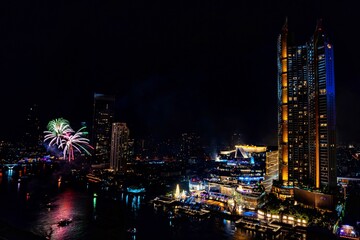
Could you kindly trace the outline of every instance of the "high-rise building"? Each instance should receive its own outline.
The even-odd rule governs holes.
[[[265,175],[265,179],[263,182],[264,187],[266,192],[270,192],[272,187],[273,181],[277,181],[279,178],[279,163],[278,158],[279,160],[277,146],[276,148],[268,147],[266,153]]]
[[[43,138],[41,128],[40,130],[39,108],[40,107],[36,104],[32,104],[28,109],[27,113],[26,118],[23,140],[23,144],[25,148],[25,155],[28,156],[39,154],[41,151],[45,152],[45,148],[42,146],[42,142]]]
[[[110,164],[110,168],[116,171],[126,171],[126,166],[129,161],[130,153],[129,130],[129,129],[125,123],[116,122],[112,124],[111,145]]]
[[[288,33],[287,19],[278,38],[277,48],[278,82],[278,125],[279,175],[280,181],[285,186],[291,187],[303,185],[315,188],[330,187],[336,186],[336,160],[335,115],[335,99],[334,64],[333,46],[328,39],[324,31],[321,20],[318,21],[314,34],[307,43],[300,45],[294,44]]]
[[[93,124],[92,139],[95,152],[93,160],[93,164],[99,164],[108,165],[110,162],[111,133],[112,123],[114,122],[115,108],[115,96],[96,93],[94,94],[93,113]]]
[[[201,148],[200,137],[197,133],[191,132],[187,133],[182,133],[180,139],[180,147],[178,155],[178,159],[186,166],[188,163],[192,161],[192,159],[195,161],[199,160],[202,156],[202,152]]]

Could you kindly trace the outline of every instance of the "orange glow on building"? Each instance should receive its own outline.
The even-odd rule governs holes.
[[[287,81],[287,73],[283,73],[282,76],[282,87],[287,87],[288,86]]]
[[[282,70],[283,74],[285,72],[287,72],[287,59],[282,59]]]
[[[287,121],[288,119],[288,106],[286,105],[282,105],[282,119],[283,121]],[[287,124],[283,123],[283,126]]]
[[[281,50],[282,54],[282,58],[286,58],[287,56],[287,42],[283,40],[282,42],[282,46]],[[286,39],[285,37],[284,39]]]
[[[282,154],[282,158],[284,164],[285,162],[287,165],[288,161],[288,146],[286,145],[284,145],[282,149],[283,150]]]
[[[283,124],[283,132],[282,137],[283,139],[283,143],[287,143],[288,141],[288,129],[287,124]]]
[[[320,188],[320,156],[320,142],[318,137],[316,137],[316,144],[315,157],[316,173],[315,172],[316,176],[315,187],[318,188]],[[319,128],[316,128],[316,136],[319,136]],[[318,117],[316,117],[316,123],[318,126]]]
[[[284,88],[282,91],[282,103],[284,104],[288,103],[288,93],[287,88]]]
[[[287,165],[283,165],[282,168],[282,180],[284,181],[288,181],[288,166]]]

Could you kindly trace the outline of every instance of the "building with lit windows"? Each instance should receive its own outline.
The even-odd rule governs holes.
[[[110,168],[116,171],[126,171],[126,166],[129,161],[130,154],[129,141],[129,129],[125,123],[124,123],[117,122],[112,124],[111,145],[110,164]]]
[[[333,46],[328,39],[323,28],[322,21],[318,21],[313,35],[308,42],[302,45],[295,45],[288,32],[287,19],[278,38],[277,48],[278,82],[278,139],[279,161],[279,182],[285,188],[280,191],[288,188],[290,196],[294,191],[290,188],[297,187],[306,187],[318,189],[326,187],[332,188],[336,186],[336,149],[335,126],[335,94],[334,61]]]
[[[240,209],[248,209],[255,210],[263,204],[265,195],[265,189],[261,183],[264,179],[265,173],[265,163],[267,147],[265,146],[241,145],[235,145],[235,149],[228,151],[220,151],[220,153],[215,161],[216,165],[210,172],[209,178],[204,179],[205,190],[209,195],[209,199],[219,199],[222,201],[226,202],[231,199],[235,204],[236,208],[240,211]]]
[[[273,181],[277,181],[279,178],[279,156],[277,148],[275,149],[271,149],[267,148],[269,149],[266,151],[266,155],[265,174],[265,179],[263,182],[264,188],[265,186],[265,190],[268,194],[270,192],[273,184]]]
[[[221,181],[231,181],[231,179],[236,179],[237,181],[251,183],[262,181],[264,180],[265,172],[265,167],[266,151],[267,147],[263,146],[243,145],[236,145],[234,150],[220,151],[220,154],[216,157],[215,163],[217,164],[215,168],[211,170],[212,174],[217,177],[221,179]]]
[[[92,163],[108,167],[110,162],[111,133],[112,125],[114,120],[115,110],[115,96],[96,93],[94,94],[93,115],[93,124],[92,139],[95,150],[94,158]]]
[[[189,163],[193,163],[199,161],[202,157],[203,156],[202,151],[200,147],[200,136],[196,133],[191,132],[189,133],[182,133],[180,139],[180,147],[179,151],[178,156],[179,161],[183,163],[186,167]]]

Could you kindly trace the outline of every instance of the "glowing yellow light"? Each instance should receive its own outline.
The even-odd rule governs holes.
[[[251,153],[255,153],[266,152],[267,148],[267,147],[260,146],[246,145],[235,145],[236,148],[240,148],[244,149],[244,151]]]
[[[180,191],[179,184],[176,185],[175,198],[179,198],[180,196]]]
[[[281,48],[282,52],[282,57],[285,58],[287,57],[287,48],[286,35],[282,40],[282,44],[281,42],[282,46],[282,50]]]
[[[287,87],[287,73],[283,73],[282,76],[282,87]]]
[[[288,119],[288,109],[287,105],[283,105],[282,108],[282,120],[287,121]]]
[[[284,181],[288,181],[288,166],[282,166],[282,180]]]
[[[283,124],[283,139],[282,139],[284,143],[287,143],[288,141],[288,129],[287,124]]]
[[[282,66],[282,72],[287,72],[287,59],[283,59],[281,62]]]

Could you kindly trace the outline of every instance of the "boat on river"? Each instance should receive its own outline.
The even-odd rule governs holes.
[[[127,191],[128,193],[137,194],[141,194],[146,192],[145,188],[141,185],[132,185],[128,187],[127,186]]]
[[[64,219],[60,219],[62,220],[58,221],[58,226],[60,226],[60,227],[69,225],[72,221],[72,219],[70,218],[66,218]]]

